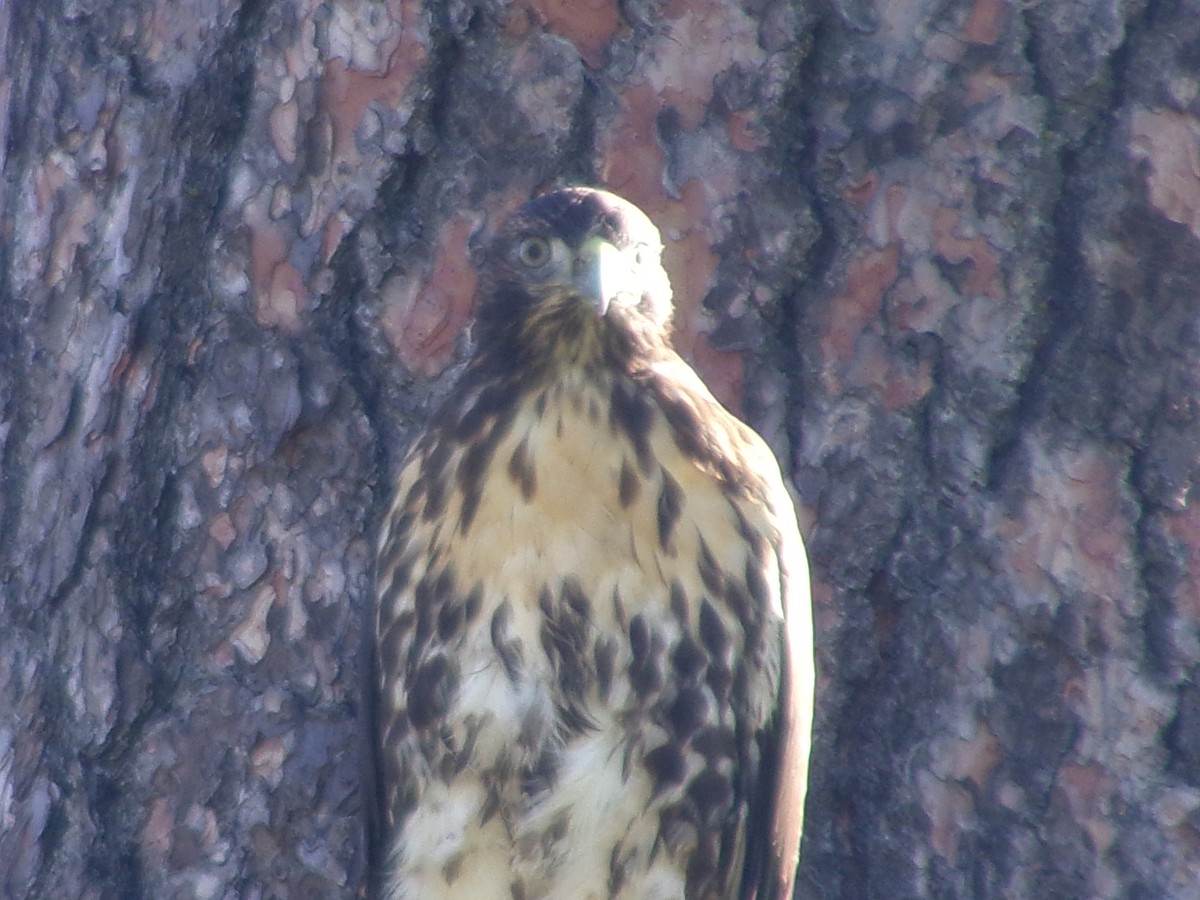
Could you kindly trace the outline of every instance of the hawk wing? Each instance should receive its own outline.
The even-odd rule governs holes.
[[[791,563],[781,565],[784,622],[783,667],[776,714],[763,736],[763,764],[746,838],[748,848],[744,878],[739,896],[745,900],[789,900],[793,895],[804,818],[813,711],[812,704],[814,681],[810,590],[806,557],[792,548],[781,548],[781,559],[786,559],[792,551]]]
[[[779,630],[776,646],[781,662],[774,711],[758,738],[761,755],[744,830],[738,832],[736,854],[745,859],[737,895],[742,900],[785,900],[793,894],[805,810],[815,682],[810,581],[807,559],[791,497],[772,453],[760,436],[724,409],[685,363],[680,360],[660,367],[656,392],[676,440],[687,449],[689,457],[711,472],[735,502],[746,525],[741,530],[753,542],[755,531],[767,537],[761,576],[776,580],[778,605],[763,611]]]

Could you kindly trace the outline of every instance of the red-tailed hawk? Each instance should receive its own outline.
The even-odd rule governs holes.
[[[405,458],[381,538],[377,567],[376,669],[382,893],[386,898],[490,900],[785,898],[792,895],[805,798],[814,680],[807,564],[793,508],[775,460],[762,440],[721,406],[669,345],[670,285],[660,262],[660,235],[642,211],[608,192],[577,188],[551,192],[525,205],[499,229],[480,271],[475,353],[453,392]]]

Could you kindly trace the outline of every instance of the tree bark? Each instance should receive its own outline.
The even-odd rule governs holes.
[[[0,869],[3,897],[356,897],[363,882],[361,644],[370,598],[371,536],[399,457],[462,361],[473,297],[472,253],[503,214],[549,183],[599,183],[640,204],[663,230],[676,293],[676,343],[720,396],[768,437],[796,486],[813,565],[821,696],[798,898],[1188,898],[1200,880],[1200,338],[1200,4],[1194,0],[828,0],[489,0],[198,0],[0,0]]]

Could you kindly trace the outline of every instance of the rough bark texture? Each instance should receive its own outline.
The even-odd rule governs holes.
[[[743,411],[777,448],[797,487],[813,560],[822,681],[800,896],[832,898],[1189,898],[1200,881],[1200,501],[1200,4],[1193,0],[829,0],[585,0],[428,0],[0,0],[0,716],[0,895],[7,897],[354,897],[361,883],[359,646],[368,598],[369,537],[400,452],[454,372],[471,306],[470,250],[504,212],[544,183],[601,183],[640,203],[663,228],[677,293],[679,345],[723,399]]]

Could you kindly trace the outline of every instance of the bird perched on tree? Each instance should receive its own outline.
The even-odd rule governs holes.
[[[382,894],[388,898],[555,899],[790,898],[797,863],[807,776],[814,682],[807,564],[793,508],[775,460],[762,440],[721,406],[668,343],[671,296],[658,232],[639,208],[607,192],[573,187],[535,198],[500,226],[480,269],[475,352],[454,390],[404,460],[379,545],[375,642]]]

